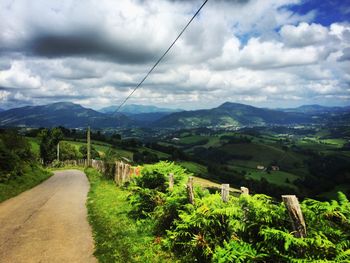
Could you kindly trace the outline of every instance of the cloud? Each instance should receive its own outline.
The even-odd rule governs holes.
[[[239,1],[222,0],[209,2],[165,58],[131,99],[129,103],[154,104],[177,108],[208,108],[228,100],[263,105],[284,105],[292,103],[314,103],[321,102],[337,104],[350,96],[349,86],[350,80],[349,68],[350,26],[348,22],[336,22],[324,26],[317,22],[317,9],[303,14],[295,12],[289,7],[304,4],[301,0],[259,0]],[[2,29],[0,33],[0,83],[4,107],[20,106],[27,104],[42,104],[62,100],[76,102],[89,107],[98,108],[110,105],[118,105],[133,89],[177,35],[203,1],[157,0],[152,1],[132,0],[111,1],[107,0],[93,0],[82,3],[67,0],[39,1],[32,2],[3,0],[0,4],[0,15],[2,19]]]
[[[60,35],[41,34],[33,39],[29,49],[34,55],[48,57],[48,58],[57,57],[67,57],[72,56],[91,57],[102,60],[113,60],[122,63],[142,63],[155,60],[156,53],[146,46],[146,49],[140,49],[136,44],[131,41],[127,43],[122,41],[115,41],[104,38],[104,36],[97,32],[89,32],[91,31],[84,32],[78,31],[70,34]]]
[[[281,28],[280,33],[282,40],[287,46],[294,47],[301,47],[319,44],[330,39],[329,31],[327,28],[321,25],[312,23],[310,24],[303,22],[296,26],[292,25],[286,25]]]
[[[338,61],[349,61],[350,59],[350,47],[346,48],[342,51],[343,55],[342,53],[341,57],[339,57]]]
[[[0,85],[18,88],[27,88],[32,89],[39,88],[41,85],[41,81],[40,77],[32,74],[30,70],[31,69],[26,68],[25,63],[18,61],[14,61],[16,62],[12,63],[10,68],[3,71],[1,71],[0,78]]]

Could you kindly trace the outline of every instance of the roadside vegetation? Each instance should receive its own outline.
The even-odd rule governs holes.
[[[247,186],[254,193],[262,193],[277,197],[285,193],[297,194],[301,199],[311,197],[320,200],[328,200],[337,195],[337,191],[342,190],[345,194],[350,194],[349,174],[350,166],[350,132],[348,126],[320,126],[313,126],[288,127],[284,126],[249,127],[238,130],[201,128],[175,130],[142,128],[113,130],[109,129],[91,131],[92,145],[92,158],[97,159],[117,159],[141,165],[155,163],[162,160],[174,161],[198,177],[219,183],[228,183],[233,187]],[[60,161],[82,159],[86,157],[86,130],[70,129],[59,127],[50,131],[46,129],[30,129],[20,131],[27,136],[36,155],[50,162],[56,158],[56,141],[60,140]],[[56,133],[58,138],[46,139],[47,147],[43,147],[43,141],[45,133],[53,138]],[[43,150],[48,148],[47,157],[43,158]],[[53,162],[56,168],[62,164]]]
[[[96,245],[96,255],[101,262],[249,262],[346,262],[350,260],[350,202],[344,194],[339,193],[337,201],[323,202],[307,199],[300,204],[305,218],[307,233],[305,239],[294,236],[292,224],[284,204],[268,196],[259,194],[250,196],[242,195],[238,197],[232,196],[228,202],[223,202],[219,194],[212,194],[200,187],[195,187],[195,197],[194,204],[189,204],[185,183],[190,174],[180,166],[169,162],[161,162],[156,164],[143,166],[140,175],[122,187],[117,187],[112,180],[108,181],[103,175],[92,169],[86,169],[92,187],[88,199],[89,218],[94,230]],[[169,172],[174,173],[174,188],[169,190],[168,177]]]
[[[160,241],[153,235],[150,220],[135,220],[132,216],[132,206],[128,200],[130,193],[128,190],[116,187],[113,181],[105,179],[102,175],[92,168],[85,169],[91,186],[87,203],[89,217],[89,221],[92,226],[96,249],[95,254],[99,261],[108,263],[113,262],[177,262],[172,259],[171,254],[163,252],[160,246]]]
[[[32,146],[24,136],[18,135],[16,131],[8,130],[1,130],[0,133],[0,202],[15,196],[24,191],[31,188],[40,183],[52,175],[52,173],[42,168],[37,159],[38,156],[32,150]]]

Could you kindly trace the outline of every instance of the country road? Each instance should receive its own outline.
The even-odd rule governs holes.
[[[89,183],[83,172],[76,170],[67,170],[63,171],[58,171],[50,178],[38,186],[0,204],[0,263],[57,262],[62,262],[66,263],[77,262],[98,262],[93,255],[94,246],[91,229],[87,220],[87,212],[85,204],[89,187]]]

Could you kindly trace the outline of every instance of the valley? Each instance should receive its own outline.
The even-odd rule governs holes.
[[[284,192],[296,194],[301,197],[310,197],[322,200],[334,197],[339,189],[346,193],[350,191],[349,175],[350,167],[350,127],[340,125],[332,126],[312,125],[247,127],[240,129],[219,129],[201,128],[183,129],[141,128],[101,129],[92,133],[92,146],[99,153],[99,158],[103,159],[110,155],[117,159],[126,158],[137,164],[152,163],[162,160],[174,161],[196,176],[218,183],[229,183],[236,188],[242,185],[247,185],[253,193],[262,193],[277,197]],[[69,129],[65,129],[65,137],[62,142],[73,145],[78,153],[75,158],[79,159],[84,157],[78,151],[86,142],[84,131]],[[39,154],[38,138],[29,137],[35,154]],[[29,129],[29,135],[36,129]]]

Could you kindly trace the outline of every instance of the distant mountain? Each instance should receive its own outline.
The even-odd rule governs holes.
[[[296,112],[310,114],[330,113],[335,112],[345,112],[350,110],[350,107],[331,107],[314,104],[315,105],[303,105],[299,107],[295,108],[285,108],[277,109],[284,112]]]
[[[61,102],[39,106],[29,106],[11,109],[6,111],[0,112],[0,126],[14,126],[37,127],[52,127],[60,125],[69,128],[87,127],[89,125],[92,127],[104,128],[111,127],[123,127],[132,125],[135,123],[124,115],[120,114],[116,116],[109,116],[91,109],[85,108],[80,105],[68,102]]]
[[[105,113],[111,113],[115,112],[118,107],[119,106],[107,106],[109,107],[105,107],[98,110],[98,112]]]
[[[0,108],[0,112],[5,111],[4,109]]]
[[[94,128],[140,127],[145,126],[149,126],[163,128],[181,128],[204,127],[232,127],[274,125],[302,124],[319,122],[328,123],[336,122],[346,124],[350,119],[350,107],[327,107],[316,105],[307,105],[291,109],[281,109],[277,110],[255,107],[243,104],[227,102],[216,108],[203,110],[173,112],[169,109],[159,108],[154,106],[126,105],[126,112],[108,114],[85,108],[80,105],[68,102],[60,102],[51,104],[39,106],[29,106],[7,110],[0,112],[0,126],[47,127],[64,126],[68,128],[84,128],[89,125]],[[163,113],[158,111],[163,109]]]
[[[167,112],[169,113],[181,111],[183,110],[179,109],[162,108],[150,105],[141,105],[131,104],[123,106],[119,111],[127,115],[139,114],[148,113],[157,113],[162,112],[160,113]],[[99,111],[103,113],[113,113],[117,110],[118,106],[111,106],[100,109]]]
[[[311,117],[302,113],[286,112],[275,110],[259,108],[243,104],[227,102],[216,108],[205,110],[185,111],[171,114],[162,118],[154,123],[155,126],[162,127],[176,127],[181,128],[217,126],[221,127],[226,126],[248,126],[255,125],[253,126],[272,124],[286,124],[305,123],[311,121]]]
[[[150,124],[161,119],[162,118],[172,113],[170,112],[152,112],[150,113],[131,114],[127,116],[134,121],[139,122],[137,123],[141,126],[148,124]]]

